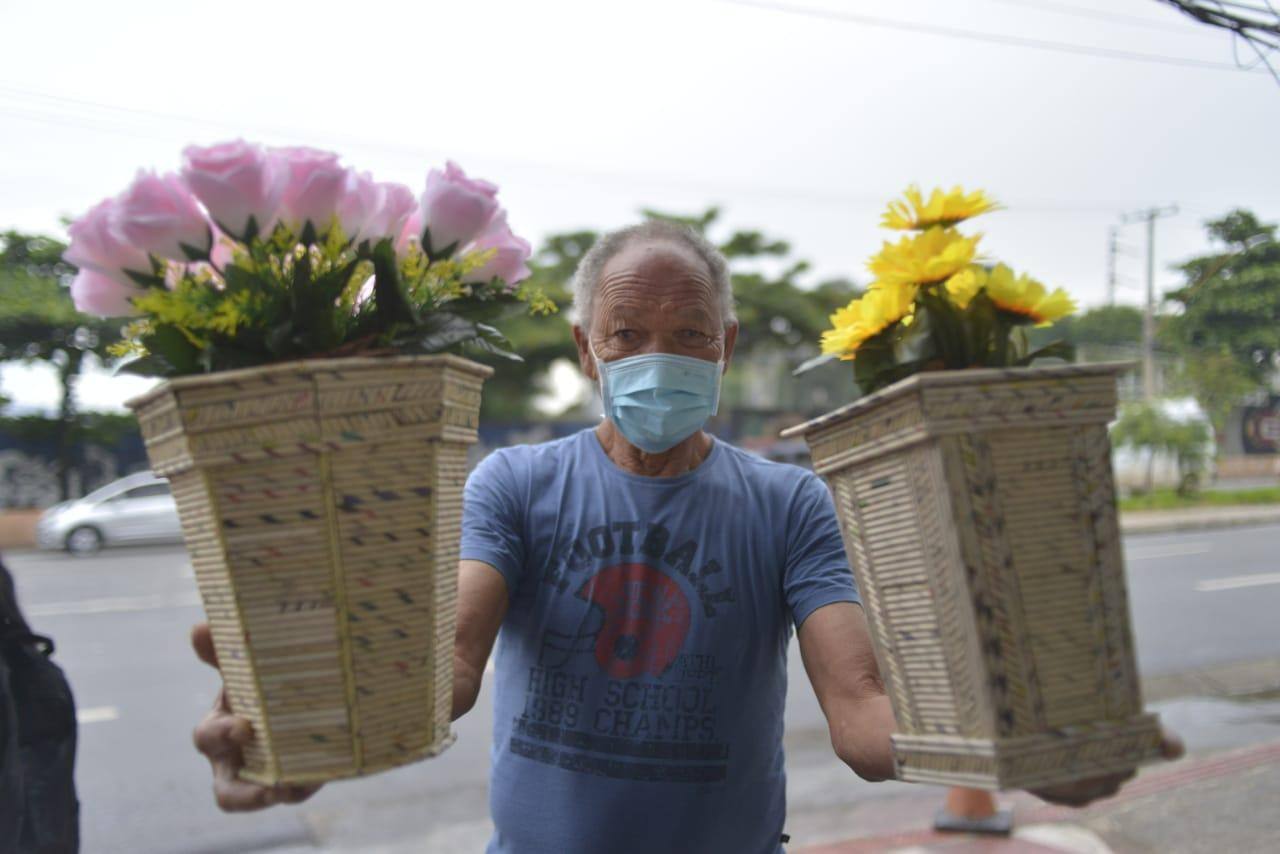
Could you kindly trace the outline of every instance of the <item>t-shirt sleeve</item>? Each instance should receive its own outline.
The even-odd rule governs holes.
[[[861,603],[845,551],[833,500],[827,487],[817,475],[807,474],[794,497],[788,519],[786,562],[784,576],[784,595],[797,629],[811,613],[822,606],[836,602]]]
[[[506,453],[498,451],[485,458],[468,477],[464,492],[461,550],[460,559],[481,561],[497,569],[507,581],[509,590],[514,593],[522,576],[525,561],[524,518],[521,484]]]

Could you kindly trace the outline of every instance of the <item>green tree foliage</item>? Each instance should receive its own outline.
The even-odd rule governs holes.
[[[772,350],[812,354],[831,312],[847,303],[857,293],[851,283],[840,279],[825,282],[812,289],[801,288],[796,280],[810,268],[806,262],[791,258],[791,245],[753,230],[735,230],[717,244],[729,260],[741,330],[736,351],[743,359],[754,353]],[[571,304],[570,281],[579,261],[599,237],[599,232],[584,230],[550,236],[531,260],[531,285],[541,288],[562,311],[550,317],[512,316],[501,324],[515,351],[523,356],[524,363],[493,362],[497,372],[486,384],[482,417],[501,421],[534,417],[533,399],[546,389],[548,368],[556,359],[578,360],[567,311]],[[692,216],[644,210],[645,218],[681,222],[713,240],[721,211],[714,207]]]
[[[1210,236],[1222,250],[1189,260],[1180,266],[1187,284],[1167,296],[1182,307],[1181,313],[1167,318],[1161,335],[1176,347],[1184,362],[1182,381],[1208,415],[1220,435],[1230,413],[1248,394],[1266,388],[1280,363],[1280,243],[1276,239],[1276,225],[1262,223],[1249,211],[1238,209],[1206,224]]]
[[[1028,336],[1033,346],[1043,346],[1054,340],[1063,340],[1086,352],[1092,346],[1109,348],[1128,347],[1139,348],[1142,340],[1142,312],[1138,307],[1123,305],[1112,305],[1092,308],[1080,314],[1063,318],[1057,321],[1050,327],[1028,329]]]
[[[1208,428],[1202,421],[1178,421],[1170,417],[1157,404],[1139,403],[1126,406],[1111,430],[1112,441],[1118,447],[1128,447],[1146,453],[1148,464],[1145,489],[1149,493],[1153,487],[1154,465],[1157,456],[1163,453],[1172,456],[1177,462],[1180,477],[1178,490],[1180,494],[1189,494],[1198,490],[1207,459],[1210,436]]]
[[[596,232],[586,230],[549,236],[530,261],[531,275],[529,284],[542,290],[558,307],[557,313],[544,316],[531,316],[526,312],[512,313],[500,323],[513,350],[523,358],[520,362],[471,356],[494,365],[496,373],[486,382],[482,405],[482,419],[502,421],[529,419],[534,416],[533,401],[538,394],[547,392],[548,369],[556,360],[565,359],[576,363],[577,354],[568,313],[571,305],[570,280],[578,262],[598,237]]]
[[[1063,337],[1078,345],[1139,346],[1142,340],[1142,312],[1138,307],[1123,305],[1114,305],[1093,308],[1080,315],[1066,318],[1058,322],[1059,330]]]
[[[0,249],[0,360],[46,361],[55,367],[61,387],[56,437],[59,450],[58,467],[62,499],[69,498],[68,474],[71,468],[78,417],[75,406],[74,387],[90,353],[105,359],[107,347],[120,337],[117,325],[81,314],[74,308],[67,286],[74,270],[60,258],[66,246],[52,238],[9,231],[0,236],[3,245]]]

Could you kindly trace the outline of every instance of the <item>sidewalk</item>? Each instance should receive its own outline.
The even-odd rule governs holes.
[[[1073,854],[1147,854],[1211,854],[1276,850],[1280,832],[1280,745],[1280,740],[1207,757],[1195,757],[1150,767],[1114,797],[1081,810],[1051,806],[1023,792],[1000,797],[1001,806],[1014,809],[1014,836],[1006,838],[934,833],[927,825],[940,800],[941,790],[868,803],[861,807],[874,831],[868,836],[792,849],[795,854],[1039,854],[1066,852]]]
[[[1215,529],[1251,525],[1280,524],[1280,505],[1237,505],[1233,506],[1210,506],[1171,510],[1128,511],[1120,514],[1119,524],[1123,534],[1160,533]]]

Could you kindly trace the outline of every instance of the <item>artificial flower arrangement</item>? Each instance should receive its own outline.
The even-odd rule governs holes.
[[[926,201],[918,187],[908,187],[903,199],[892,202],[882,218],[883,227],[916,232],[896,242],[886,242],[867,264],[875,279],[864,294],[831,316],[832,328],[822,335],[822,362],[834,358],[853,361],[857,385],[870,393],[920,371],[989,367],[1026,366],[1043,357],[1072,358],[1071,346],[1060,342],[1031,350],[1025,331],[1026,326],[1047,326],[1074,311],[1075,305],[1063,289],[1048,290],[1042,283],[1005,265],[985,263],[978,251],[981,234],[965,235],[956,228],[959,223],[999,207],[983,191],[933,190]]]
[[[80,269],[70,289],[79,309],[107,316],[130,316],[118,354],[131,358],[125,369],[164,380],[133,402],[152,467],[172,488],[232,710],[253,724],[240,777],[264,784],[305,784],[369,774],[435,755],[451,743],[453,645],[462,495],[469,446],[476,442],[483,381],[493,369],[456,355],[457,350],[511,355],[492,320],[519,303],[538,314],[554,307],[543,295],[520,284],[528,275],[529,244],[512,233],[493,184],[470,178],[454,164],[429,172],[422,195],[343,166],[335,154],[304,148],[269,149],[239,141],[187,149],[181,174],[142,173],[122,195],[99,204],[73,224],[66,259]]]
[[[547,312],[555,306],[538,292],[518,287],[529,274],[530,244],[512,233],[493,184],[467,177],[454,163],[430,172],[420,199],[405,185],[382,182],[341,164],[336,154],[307,148],[266,149],[240,140],[207,147],[187,147],[180,174],[141,173],[124,193],[101,203],[71,225],[67,260],[80,269],[70,291],[79,310],[106,316],[135,315],[116,354],[136,357],[124,367],[132,373],[168,377],[249,367],[291,359],[391,353],[435,353],[466,343],[479,350],[509,355],[504,337],[490,322],[510,303],[525,301],[534,312]]]
[[[1061,342],[1032,350],[1025,328],[1050,324],[1075,309],[1067,294],[978,255],[979,235],[963,235],[956,224],[996,207],[983,192],[934,190],[928,197],[914,187],[888,208],[882,224],[916,233],[884,245],[868,264],[876,279],[862,296],[833,314],[818,360],[850,359],[863,397],[783,434],[806,438],[816,471],[830,484],[898,726],[892,740],[898,777],[908,781],[997,789],[1046,787],[1109,774],[1123,774],[1159,756],[1161,736],[1157,718],[1143,710],[1130,627],[1107,428],[1115,413],[1118,375],[1127,365],[1070,365],[1071,349]]]

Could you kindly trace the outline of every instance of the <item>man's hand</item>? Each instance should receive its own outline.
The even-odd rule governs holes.
[[[1124,774],[1115,774],[1041,789],[1031,790],[1031,793],[1044,800],[1057,805],[1075,807],[1082,807],[1094,801],[1110,797],[1116,794],[1125,782],[1134,776],[1135,772],[1131,771]],[[1185,752],[1185,746],[1179,737],[1166,729],[1162,734],[1161,755],[1165,760],[1174,760],[1181,757]]]
[[[252,727],[248,719],[232,714],[224,688],[219,690],[212,709],[195,728],[193,738],[196,748],[207,757],[212,767],[215,802],[223,810],[229,812],[258,810],[280,803],[298,803],[312,796],[321,786],[286,785],[264,786],[238,779],[237,775],[243,764],[242,747],[252,739]],[[202,622],[192,627],[191,640],[197,657],[217,670],[218,663],[208,623]]]

